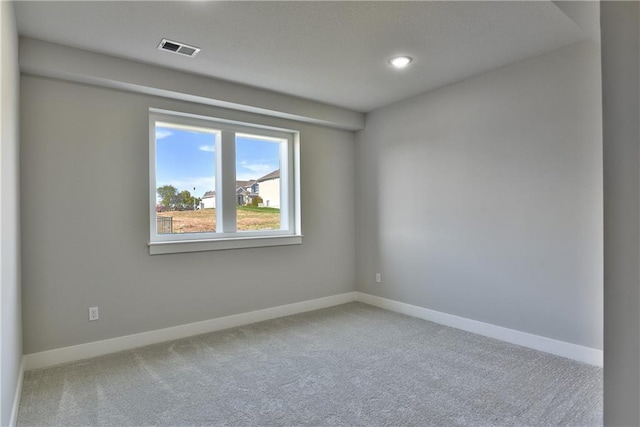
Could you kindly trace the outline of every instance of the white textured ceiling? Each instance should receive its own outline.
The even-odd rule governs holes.
[[[551,2],[270,2],[213,2],[199,1],[165,2],[26,1],[15,3],[19,34],[29,37],[250,85],[365,112],[531,56],[559,48],[586,38],[585,34]],[[158,43],[164,37],[203,48],[194,59],[156,50]],[[387,63],[389,57],[406,53],[414,58],[413,66],[401,71],[391,69]]]

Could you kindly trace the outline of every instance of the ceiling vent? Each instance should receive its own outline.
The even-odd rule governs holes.
[[[166,39],[162,39],[162,40],[158,46],[158,49],[175,53],[191,57],[195,56],[200,50],[199,48],[182,43]]]

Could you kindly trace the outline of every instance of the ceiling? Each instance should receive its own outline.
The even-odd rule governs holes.
[[[115,2],[77,1],[15,2],[18,31],[22,35],[79,48],[276,91],[363,112],[367,112],[406,98],[536,55],[587,39],[585,33],[552,2],[373,2],[365,1],[343,2],[250,2],[190,1],[172,2],[138,1]],[[162,37],[200,47],[201,51],[194,59],[156,49]],[[392,69],[386,61],[398,54],[410,55],[415,59],[411,66],[403,70]]]

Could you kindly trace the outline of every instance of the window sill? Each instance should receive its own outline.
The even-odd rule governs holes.
[[[208,240],[192,240],[161,242],[148,242],[149,254],[152,255],[208,251],[237,249],[276,246],[297,245],[302,243],[302,235],[284,236],[271,236],[249,237]]]

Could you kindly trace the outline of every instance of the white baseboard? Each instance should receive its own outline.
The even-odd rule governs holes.
[[[603,351],[465,318],[360,292],[350,292],[342,294],[229,316],[131,335],[67,347],[25,355],[22,362],[19,387],[21,391],[23,371],[46,367],[158,343],[249,324],[304,312],[325,308],[350,302],[356,301],[474,333],[597,366],[603,367]],[[17,415],[20,393],[17,391],[12,418]]]
[[[19,371],[18,384],[17,382],[14,398],[10,419],[9,426],[11,427],[15,427],[17,423],[17,419],[20,402],[20,400],[22,393],[22,389],[25,367],[25,357],[23,356],[21,360]]]
[[[225,329],[304,312],[320,309],[351,302],[356,300],[356,291],[342,294],[274,307],[265,309],[203,321],[157,330],[67,347],[37,353],[27,354],[24,358],[24,369],[28,370],[51,366],[139,347]]]
[[[407,315],[427,320],[444,325],[526,347],[564,357],[585,363],[601,367],[603,366],[603,351],[562,341],[502,327],[428,309],[360,292],[357,292],[357,301]]]

